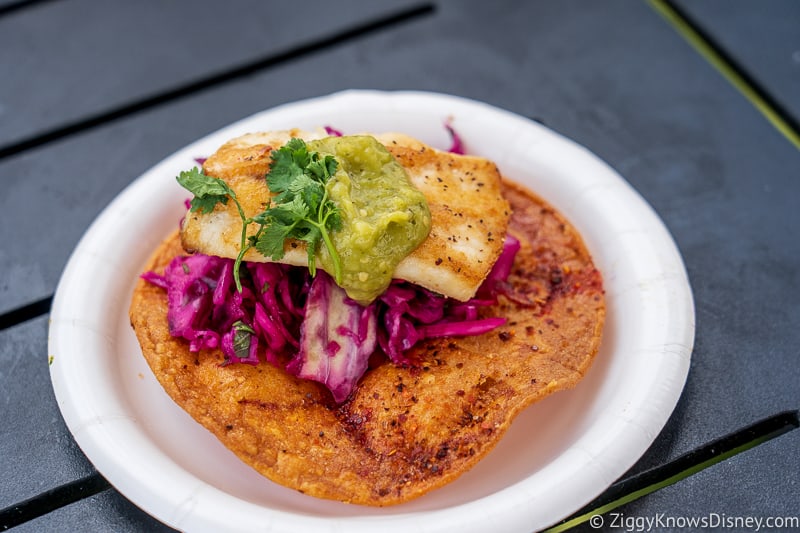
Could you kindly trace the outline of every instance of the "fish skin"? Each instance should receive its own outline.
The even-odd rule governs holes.
[[[399,263],[393,277],[411,282],[449,297],[464,301],[473,297],[501,252],[510,214],[509,205],[502,195],[500,174],[495,164],[483,158],[440,151],[404,134],[384,133],[375,136],[407,171],[410,180],[425,196],[431,212],[431,232],[422,244]],[[271,151],[280,147],[292,137],[299,137],[307,141],[321,138],[327,135],[322,129],[308,131],[290,130],[248,134],[229,141],[203,163],[205,174],[222,179],[234,190],[247,216],[252,216],[266,209],[271,195],[264,178],[269,169]],[[181,231],[182,244],[187,251],[232,258],[238,256],[241,239],[241,219],[232,201],[225,205],[218,205],[212,213],[187,213]],[[287,241],[285,255],[279,262],[299,266],[307,265],[305,242]],[[271,259],[251,249],[243,256],[246,261],[267,262]]]

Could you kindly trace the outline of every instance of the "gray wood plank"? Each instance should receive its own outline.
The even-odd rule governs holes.
[[[0,332],[0,428],[0,458],[0,509],[38,495],[42,492],[92,473],[94,469],[77,446],[65,425],[56,403],[49,377],[47,346],[48,317],[42,317]]]
[[[44,147],[0,163],[8,192],[0,199],[0,300],[7,309],[49,294],[79,236],[96,214],[124,185],[156,161],[194,139],[233,120],[278,103],[352,87],[435,90],[481,99],[542,121],[593,150],[613,165],[651,202],[667,223],[684,255],[696,296],[698,335],[690,377],[681,402],[657,443],[637,468],[662,463],[705,442],[775,412],[800,406],[796,359],[799,280],[795,265],[800,264],[800,225],[792,203],[800,186],[792,170],[798,167],[800,156],[746,101],[699,58],[644,3],[606,2],[602,6],[578,2],[528,3],[499,2],[491,4],[443,2],[435,17],[332,49],[251,77]],[[764,471],[754,471],[752,486],[732,483],[730,492],[744,499],[755,486],[779,508],[788,508],[800,498],[798,486]],[[23,218],[25,205],[36,205],[45,213],[57,213],[59,222]],[[696,495],[697,509],[715,505],[713,494],[704,494],[700,483]],[[683,501],[677,497],[659,501],[667,508]]]
[[[43,4],[0,19],[0,71],[14,73],[4,77],[0,87],[0,147],[47,130],[202,78],[210,74],[272,54],[280,53],[319,38],[336,34],[353,26],[419,3],[412,0],[325,2],[306,3],[301,11],[293,2],[261,2],[257,0],[237,0],[230,2],[142,2],[72,0]],[[309,23],[306,16],[313,12],[313,22]]]
[[[794,117],[795,121],[800,121],[800,3],[793,0],[771,0],[767,2],[750,2],[746,0],[676,0],[676,4],[761,85]]]

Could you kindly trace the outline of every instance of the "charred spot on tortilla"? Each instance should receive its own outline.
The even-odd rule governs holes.
[[[370,359],[370,366],[347,399],[338,404],[323,385],[291,375],[277,364],[222,365],[225,359],[219,348],[190,352],[185,341],[171,336],[166,318],[167,300],[164,290],[142,280],[135,289],[129,314],[144,356],[155,375],[171,398],[246,463],[272,481],[312,496],[363,505],[384,506],[405,502],[451,482],[478,463],[497,444],[520,410],[557,391],[574,386],[585,375],[599,348],[605,314],[602,278],[576,230],[547,203],[519,185],[506,181],[497,183],[510,216],[504,229],[520,240],[520,248],[496,304],[480,310],[482,316],[504,317],[505,325],[485,334],[465,337],[427,339],[408,350],[411,364],[397,365],[378,355]],[[185,254],[177,234],[166,240],[155,252],[146,268],[160,273],[174,257]],[[402,164],[414,164],[415,143],[406,140],[405,153],[394,153]],[[432,255],[431,266],[436,267],[441,251]],[[437,165],[429,161],[418,165]]]

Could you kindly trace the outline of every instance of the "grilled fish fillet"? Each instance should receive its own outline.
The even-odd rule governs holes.
[[[424,194],[431,212],[431,231],[426,240],[396,267],[394,278],[406,280],[452,298],[464,301],[473,296],[500,254],[510,215],[508,203],[501,194],[501,177],[494,163],[479,157],[458,155],[437,150],[403,134],[388,133],[375,136],[406,170],[412,183]],[[292,136],[311,141],[326,136],[324,130],[307,131],[291,130],[248,134],[229,141],[204,162],[205,174],[222,179],[234,190],[247,216],[252,216],[268,208],[271,195],[264,178],[269,169],[271,150],[282,147]],[[241,241],[241,218],[232,201],[227,205],[219,205],[210,214],[188,213],[182,226],[181,241],[186,250],[233,259],[238,255]],[[307,265],[307,255],[304,242],[289,242],[286,246],[286,255],[280,262],[300,266]],[[265,262],[272,260],[251,249],[245,256],[244,260]]]

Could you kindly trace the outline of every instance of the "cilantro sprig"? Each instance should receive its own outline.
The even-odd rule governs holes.
[[[247,227],[254,220],[247,217],[233,189],[223,180],[206,175],[200,168],[195,167],[188,171],[182,171],[177,178],[178,183],[194,195],[190,203],[190,212],[211,213],[218,203],[226,205],[229,198],[233,200],[237,208],[239,215],[242,220],[242,226],[240,250],[235,261],[233,274],[237,289],[240,293],[242,288],[239,274],[241,263],[245,254],[250,247],[248,243]]]
[[[320,241],[326,246],[334,269],[333,276],[337,283],[341,283],[342,273],[341,259],[332,242],[331,232],[341,228],[341,220],[338,208],[331,199],[326,185],[337,169],[338,163],[334,157],[309,150],[303,139],[293,138],[285,145],[271,154],[272,161],[266,179],[270,191],[275,195],[268,209],[252,217],[247,217],[234,191],[223,180],[204,174],[202,170],[196,167],[189,171],[181,172],[177,179],[180,185],[194,194],[190,207],[191,212],[210,213],[219,203],[226,205],[230,198],[236,206],[242,221],[242,228],[240,250],[234,265],[234,277],[237,290],[241,291],[239,272],[240,266],[246,252],[253,247],[265,256],[277,261],[285,256],[284,244],[287,239],[297,239],[306,243],[308,256],[308,267],[312,275],[316,275],[316,256]],[[254,234],[248,237],[247,231],[249,224],[255,224],[259,227]]]
[[[306,242],[309,270],[313,276],[316,272],[316,254],[320,241],[326,245],[334,267],[334,278],[341,283],[342,269],[341,260],[331,240],[330,231],[341,229],[341,220],[338,208],[330,198],[326,185],[336,171],[339,162],[331,155],[322,156],[317,152],[309,152],[306,143],[301,139],[293,138],[285,145],[271,154],[272,162],[266,178],[268,187],[275,196],[270,207],[256,220],[262,226],[255,238],[256,250],[276,261],[284,256],[283,244],[286,239],[293,238]]]

